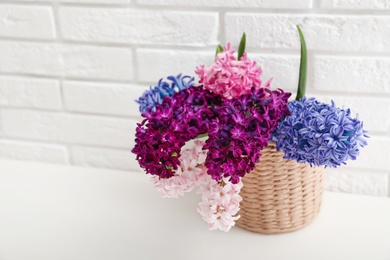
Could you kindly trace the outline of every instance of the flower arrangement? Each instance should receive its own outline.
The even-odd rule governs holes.
[[[194,72],[199,76],[199,85],[194,84],[194,78],[180,74],[176,76],[169,76],[165,82],[162,78],[156,86],[150,88],[137,100],[143,121],[137,125],[135,146],[132,150],[141,167],[150,175],[156,189],[165,197],[176,198],[198,187],[198,191],[202,196],[198,211],[209,226],[210,230],[217,229],[228,231],[239,217],[240,191],[243,186],[241,179],[250,173],[261,159],[261,151],[271,141],[275,142],[277,149],[284,152],[284,158],[313,166],[338,167],[350,159],[355,160],[361,148],[367,144],[362,122],[351,116],[350,110],[337,108],[334,103],[330,105],[322,103],[313,98],[305,97],[307,59],[305,40],[299,27],[297,25],[301,43],[301,55],[300,76],[296,100],[288,102],[291,94],[280,89],[270,90],[270,80],[264,83],[260,78],[262,71],[255,61],[249,59],[245,50],[246,37],[244,32],[238,49],[237,58],[230,44],[223,47],[218,45],[214,62],[209,66],[199,65]]]

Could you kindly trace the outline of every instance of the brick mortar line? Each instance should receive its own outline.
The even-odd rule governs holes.
[[[386,94],[374,92],[370,93],[356,92],[350,93],[352,92],[344,92],[330,91],[314,89],[311,89],[307,91],[314,95],[329,96],[331,95],[335,97],[346,97],[348,94],[348,98],[354,98],[373,99],[373,98],[381,100],[389,100],[390,94]],[[64,82],[72,82],[92,84],[96,83],[97,84],[101,84],[108,83],[106,84],[129,85],[127,84],[135,85],[135,87],[148,87],[157,83],[154,81],[143,81],[128,83],[119,83],[115,81],[101,81],[93,79],[89,80],[82,79],[84,80],[65,79]],[[24,75],[15,75],[14,77],[22,79],[33,78],[29,76],[25,77]],[[38,79],[46,79],[51,80],[53,78],[35,78]],[[52,111],[57,111],[59,110],[52,109]],[[368,93],[371,96],[367,96]],[[2,76],[0,72],[0,77]],[[8,77],[8,75],[5,76]],[[312,86],[314,85],[309,85]],[[294,92],[296,91],[291,91]]]
[[[0,41],[6,42],[10,42],[14,41],[16,43],[23,43],[27,42],[28,43],[40,43],[45,44],[50,43],[54,44],[59,42],[58,41],[56,38],[52,39],[42,39],[23,37],[12,37],[4,36],[0,35]]]
[[[375,98],[383,100],[388,100],[390,96],[390,93],[381,93],[373,92],[369,93],[359,92],[352,92],[354,93],[348,92],[335,91],[319,90],[315,88],[308,90],[312,95],[322,95],[329,96],[331,95],[335,97],[343,97],[347,96],[351,98],[361,98],[365,99]],[[111,80],[87,79],[83,79],[67,78],[62,81],[70,82],[91,83],[102,84],[106,83],[108,84],[129,85],[133,85],[141,87],[147,87],[156,83],[155,81],[137,81],[127,82]],[[9,74],[0,72],[0,76],[22,79],[26,79],[33,78],[39,80],[39,79],[46,80],[62,80],[56,77],[40,76],[34,76],[23,74]],[[57,111],[59,110],[53,109],[45,109],[51,111]],[[310,86],[314,86],[311,83]],[[369,94],[371,96],[366,96]]]
[[[312,0],[312,6],[313,10],[317,11],[317,10],[321,9],[320,0]]]
[[[236,11],[238,9],[226,10],[226,14],[253,14],[253,15],[257,14],[274,15],[272,14],[278,15],[282,15],[305,16],[311,16],[309,17],[316,16],[321,17],[328,16],[343,17],[347,16],[347,17],[351,16],[362,17],[370,16],[375,17],[379,16],[387,17],[389,10],[356,10],[324,9],[325,8],[317,9],[276,9],[270,10],[264,9],[260,12],[254,11],[252,7],[252,9]]]
[[[356,98],[370,99],[383,100],[389,100],[390,96],[390,93],[367,92],[355,92],[343,91],[321,90],[314,88],[316,84],[307,84],[313,88],[307,90],[312,94],[321,95],[327,95],[325,96],[333,95],[337,97]],[[310,81],[310,76],[309,79]]]
[[[200,12],[198,13],[213,12],[218,12],[222,10],[231,13],[265,14],[300,14],[304,15],[308,14],[335,15],[353,15],[368,16],[372,15],[377,16],[387,16],[390,9],[365,9],[329,8],[323,8],[319,6],[315,9],[313,3],[313,8],[285,8],[247,7],[228,7],[198,6],[184,5],[180,6],[172,5],[153,5],[137,4],[133,2],[129,4],[118,4],[84,3],[70,3],[58,2],[58,7],[99,8],[121,9],[122,10],[127,9],[134,10],[167,11]],[[39,6],[49,6],[56,1],[52,1],[47,2],[41,1],[35,2],[15,1],[8,0],[0,3],[0,5]],[[189,8],[194,8],[193,10],[188,11]]]
[[[24,107],[8,105],[0,105],[0,109],[5,110],[22,110],[38,112],[44,112],[55,113],[59,113],[63,112],[66,113],[69,112],[61,109],[57,109],[44,108],[28,107]]]
[[[38,79],[59,80],[69,81],[88,82],[104,83],[121,84],[140,84],[140,82],[131,80],[127,80],[105,79],[86,78],[70,77],[52,76],[45,74],[34,74],[24,73],[6,72],[0,71],[0,78],[1,76],[10,77],[14,77],[31,78]]]
[[[48,44],[77,47],[97,47],[119,49],[123,49],[125,50],[131,48],[138,50],[153,50],[158,51],[162,50],[171,51],[207,52],[210,52],[211,56],[214,52],[216,46],[212,45],[204,46],[199,46],[183,45],[181,46],[169,44],[162,45],[158,45],[151,43],[147,43],[143,44],[139,43],[121,43],[85,41],[77,41],[65,39],[60,40],[56,39],[52,40],[38,39],[24,38],[8,37],[0,36],[0,42],[6,42],[18,44],[23,43],[30,44],[28,43],[37,44]],[[355,58],[366,57],[381,58],[385,59],[390,58],[390,51],[381,51],[369,52],[365,51],[325,50],[308,50],[316,56],[324,56],[347,57],[357,57]],[[272,48],[250,47],[250,46],[246,48],[249,50],[249,54],[254,52],[257,54],[269,54],[277,56],[282,55],[292,55],[299,56],[299,47],[293,48]],[[227,42],[221,42],[222,46]]]
[[[390,172],[388,175],[388,196],[390,199]]]
[[[20,143],[23,144],[33,145],[35,144],[51,146],[57,146],[63,148],[65,148],[66,144],[64,143],[52,142],[48,142],[36,140],[30,139],[23,139],[23,140],[10,137],[5,137],[7,138],[0,139],[0,144],[1,142],[1,141],[12,142],[16,144]]]
[[[390,57],[390,49],[389,51],[375,52],[347,51],[341,51],[343,50],[338,51],[334,51],[316,50],[309,50],[313,55],[313,57],[317,56],[321,56],[342,57],[350,57],[363,58],[368,57],[385,59],[389,59]]]
[[[140,119],[140,114],[139,116],[127,115],[129,116],[124,115],[112,114],[107,114],[96,112],[75,111],[73,110],[54,110],[41,108],[37,108],[31,107],[32,108],[24,107],[23,107],[1,106],[0,107],[3,111],[7,110],[20,111],[24,111],[40,113],[47,113],[60,115],[81,116],[92,117],[102,119],[115,119],[122,120],[124,119],[131,120],[135,121]]]
[[[64,90],[65,92],[63,84],[64,82],[61,78],[59,81],[59,87],[61,99],[61,109],[59,110],[63,111],[67,111],[67,108],[65,99]]]
[[[19,142],[22,143],[24,142],[28,144],[35,144],[56,146],[57,145],[62,147],[67,145],[76,146],[86,147],[104,149],[112,150],[129,151],[130,148],[119,147],[103,146],[96,145],[90,144],[69,143],[68,143],[57,141],[35,140],[37,139],[24,138],[6,137],[2,139],[0,139],[0,141],[4,140],[5,141]]]
[[[351,57],[362,58],[366,57],[381,58],[385,59],[390,58],[390,48],[389,51],[383,51],[367,52],[356,50],[358,51],[334,50],[313,50],[309,49],[308,52],[313,54],[313,56],[323,56],[346,57]],[[197,47],[185,46],[163,45],[160,46],[135,44],[132,46],[137,46],[137,50],[145,50],[158,51],[162,50],[173,51],[178,50],[176,51],[202,52],[209,52],[215,54],[211,52],[216,50],[214,46]],[[255,47],[247,46],[246,49],[249,56],[251,53],[258,54],[269,54],[273,56],[300,56],[300,51],[299,46],[295,48],[269,48]],[[238,42],[233,44],[233,47],[238,48]],[[223,42],[221,40],[220,44],[227,44],[227,41]],[[248,34],[247,38],[251,36]],[[388,55],[389,57],[383,57]]]
[[[233,13],[242,14],[255,14],[298,15],[302,15],[336,16],[383,16],[387,17],[389,10],[351,9],[338,9],[320,8],[315,10],[311,8],[303,9],[282,9],[278,8],[238,7],[213,7],[191,6],[150,6],[138,5],[136,6],[125,6],[127,10],[152,11],[184,12],[199,13],[212,13],[224,11],[224,12],[229,14]],[[79,4],[68,4],[60,3],[60,6],[67,7],[72,7],[89,8],[93,6],[87,5],[82,6]],[[96,5],[92,7],[105,9],[109,7],[102,5]],[[111,6],[112,9],[119,9],[119,6]],[[124,10],[123,6],[120,10]],[[189,8],[193,8],[190,11]]]
[[[0,105],[0,142],[4,137],[5,139],[3,128],[3,122],[1,114],[3,113],[1,113],[2,109]]]
[[[0,3],[0,7],[1,5],[18,6],[36,6],[41,7],[46,6],[44,7],[49,7],[52,5],[53,1],[46,1],[48,2],[42,1],[30,2],[26,1],[10,0],[2,0]]]
[[[131,4],[117,4],[109,3],[105,4],[99,3],[74,3],[58,2],[58,0],[44,1],[36,1],[28,2],[30,1],[12,0],[1,0],[0,5],[4,5],[25,6],[49,6],[53,4],[53,3],[57,3],[61,6],[84,7],[90,7],[111,8],[126,7],[135,6]]]
[[[198,50],[199,48],[210,49],[214,49],[214,45],[185,45],[163,44],[159,45],[153,42],[149,43],[123,43],[109,42],[89,41],[85,41],[65,39],[58,41],[58,39],[42,39],[10,37],[2,36],[0,34],[0,42],[27,43],[48,44],[68,46],[93,47],[101,47],[123,49],[127,49],[132,47],[137,48],[141,47],[147,49],[151,48],[156,49],[183,50]]]
[[[101,84],[108,83],[106,84],[128,85],[152,85],[157,83],[158,79],[155,80],[157,81],[133,81],[135,80],[126,81],[111,79],[98,79],[90,78],[92,79],[80,78],[73,78],[75,77],[69,78],[70,77],[65,78],[61,78],[56,76],[40,75],[31,74],[19,73],[15,73],[1,72],[0,70],[0,78],[5,77],[23,79],[49,80],[56,81],[60,80],[68,82],[75,82],[94,83]]]
[[[203,6],[183,5],[179,6],[175,5],[147,5],[143,4],[129,5],[130,4],[122,5],[103,4],[73,3],[59,3],[62,7],[98,8],[110,8],[115,9],[124,8],[133,10],[168,11],[177,12],[175,11],[190,12],[198,12],[202,13],[209,12],[218,12],[223,11],[231,13],[265,14],[307,14],[350,15],[360,15],[364,16],[371,15],[388,15],[389,9],[358,9],[336,8],[324,8],[318,7],[317,9],[311,8],[282,8],[274,7],[270,8],[264,7],[239,7],[241,6],[233,7],[225,6],[221,7],[215,6]],[[188,11],[190,7],[192,10]]]
[[[132,57],[133,73],[133,77],[132,77],[135,82],[139,82],[140,74],[139,76],[138,61],[137,49],[138,48],[134,47],[132,49]]]
[[[216,7],[212,8],[199,6],[180,6],[172,5],[174,6],[145,5],[118,4],[114,5],[110,4],[88,3],[68,3],[60,2],[59,4],[60,8],[78,8],[83,9],[94,8],[95,10],[100,9],[122,10],[145,11],[166,11],[171,12],[194,13],[198,13],[202,14],[207,13],[216,13],[226,7]],[[190,11],[189,8],[194,8]],[[235,10],[233,7],[231,10]]]
[[[60,42],[63,40],[61,27],[59,13],[59,6],[57,1],[53,1],[55,2],[52,2],[52,7],[56,32],[56,42]],[[64,92],[62,75],[58,77],[59,86],[60,98],[61,106],[60,111],[66,111],[66,106]],[[70,156],[68,147],[66,147],[67,155],[67,160],[69,161]],[[62,59],[62,57],[59,58]]]
[[[125,81],[109,79],[97,79],[91,78],[92,79],[79,78],[61,78],[56,76],[38,75],[27,74],[19,73],[9,73],[0,71],[0,77],[24,79],[49,80],[67,82],[72,82],[104,84],[105,83],[109,84],[126,85],[137,85],[141,87],[146,86],[146,87],[151,85],[156,84],[157,80],[146,81],[140,80]],[[332,95],[336,97],[343,97],[347,96],[353,98],[376,98],[388,100],[390,97],[390,93],[366,92],[353,92],[345,91],[347,92],[339,91],[335,91],[319,90],[314,88],[309,90],[311,94],[325,95],[327,96]],[[315,86],[311,82],[312,76],[310,75],[312,70],[309,70],[309,86]],[[51,111],[59,111],[54,109]],[[368,93],[371,96],[367,96]]]
[[[52,8],[54,20],[54,22],[56,30],[56,41],[61,41],[63,39],[62,34],[61,25],[59,19],[59,6],[57,1],[53,1],[52,4]]]
[[[136,8],[137,6],[131,3],[121,4],[123,3],[112,4],[114,3],[79,3],[63,2],[59,2],[59,5],[62,7],[71,7],[90,8],[109,8],[116,9],[120,8],[125,9],[123,8],[129,9]]]

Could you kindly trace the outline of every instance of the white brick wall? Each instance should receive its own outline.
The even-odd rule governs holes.
[[[366,9],[368,10],[373,9],[382,10],[386,10],[390,9],[390,1],[388,0],[321,0],[320,2],[320,6],[323,7],[327,8],[344,9],[348,10],[349,9]]]
[[[56,35],[55,34],[55,30],[54,19],[53,15],[52,10],[49,6],[34,6],[12,5],[2,5],[0,9],[0,35],[7,37],[25,38],[25,37],[33,39],[54,39]]]
[[[5,136],[13,138],[21,138],[25,139],[67,143],[72,144],[86,144],[130,149],[132,142],[132,138],[135,134],[136,121],[131,119],[121,118],[114,118],[76,114],[14,109],[2,109],[1,113],[3,132]]]
[[[218,14],[214,12],[160,11],[152,10],[148,11],[142,10],[123,8],[95,8],[87,7],[83,8],[77,7],[62,7],[59,14],[62,32],[65,39],[90,42],[115,43],[137,44],[154,45],[155,43],[167,45],[202,46],[212,45],[213,46],[217,43],[218,21]]]
[[[65,164],[69,162],[67,149],[66,149],[65,145],[59,145],[45,144],[33,142],[22,141],[4,140],[0,140],[0,157],[3,158],[18,159],[29,160],[33,160],[46,162],[53,163],[61,163]]]
[[[25,74],[46,77],[86,79],[92,80],[97,79],[119,81],[130,81],[133,77],[133,67],[132,52],[130,47],[123,47],[125,48],[94,46],[76,45],[61,43],[50,43],[6,41],[0,41],[0,55],[1,59],[0,68],[0,72],[16,74]]]
[[[70,111],[88,113],[97,113],[107,115],[114,115],[136,117],[141,115],[138,111],[138,105],[134,101],[136,97],[141,95],[147,86],[141,87],[136,85],[126,84],[104,83],[73,81],[65,81],[63,84],[63,93],[66,109]]]
[[[61,97],[60,86],[58,80],[46,79],[41,79],[25,77],[0,76],[0,106],[16,107],[33,108],[53,110],[60,110],[62,106],[61,101]]]
[[[298,0],[294,1],[288,0],[264,0],[260,1],[246,0],[236,1],[238,0],[212,0],[214,1],[206,0],[200,0],[196,1],[190,0],[139,0],[138,3],[153,6],[178,6],[176,5],[194,7],[192,6],[203,7],[219,7],[217,8],[226,7],[230,7],[247,9],[248,8],[275,8],[282,9],[289,8],[293,9],[306,8],[310,8],[312,5],[312,0]]]
[[[372,52],[388,51],[390,42],[390,15],[379,15],[375,16],[357,15],[346,15],[342,14],[338,15],[310,14],[305,15],[287,14],[269,14],[247,13],[228,12],[225,16],[225,24],[224,29],[227,40],[232,42],[237,41],[244,30],[250,35],[247,42],[248,46],[252,47],[291,50],[299,49],[299,39],[296,35],[296,24],[301,24],[304,29],[305,36],[308,48],[313,51],[333,51],[337,52],[348,51],[348,52],[355,51],[357,56],[359,52]]]
[[[390,57],[377,56],[371,57],[346,57],[323,55],[316,55],[313,59],[313,85],[316,89],[326,91],[334,91],[364,93],[370,94],[371,93],[376,94],[383,93],[390,94]]]
[[[298,77],[299,57],[299,42],[295,26],[299,22],[305,34],[309,50],[309,74],[307,94],[327,102],[332,99],[340,106],[351,107],[354,113],[359,113],[370,133],[369,146],[364,149],[358,161],[350,162],[346,167],[328,171],[326,186],[328,190],[389,197],[390,165],[390,0],[197,0],[5,0],[0,2],[0,157],[120,169],[141,172],[130,151],[134,143],[135,126],[140,117],[134,100],[150,85],[167,75],[182,73],[193,74],[194,66],[212,61],[216,44],[230,41],[236,46],[243,31],[247,32],[247,48],[250,57],[258,62],[263,69],[263,80],[273,79],[272,86],[295,92]]]

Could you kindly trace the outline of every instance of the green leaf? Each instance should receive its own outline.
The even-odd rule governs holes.
[[[297,94],[296,99],[297,101],[301,99],[301,98],[305,96],[306,89],[307,75],[307,52],[305,39],[303,34],[299,26],[297,24],[297,27],[300,39],[301,45],[301,53],[300,64],[299,77]]]
[[[245,32],[244,32],[241,39],[238,50],[238,60],[240,60],[240,59],[244,53],[245,52],[246,42],[246,36]]]
[[[201,138],[209,136],[208,135],[208,133],[206,133],[198,135],[195,139],[200,139]]]
[[[220,45],[218,45],[216,49],[216,53],[215,56],[217,56],[217,54],[221,52],[222,50],[223,52],[223,47]]]

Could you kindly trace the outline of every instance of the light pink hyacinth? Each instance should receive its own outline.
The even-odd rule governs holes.
[[[207,155],[207,151],[202,150],[203,144],[205,143],[199,140],[195,140],[192,147],[183,150],[180,159],[181,165],[175,173],[175,176],[167,179],[161,179],[155,175],[151,176],[151,179],[154,184],[154,187],[161,193],[162,197],[171,198],[178,198],[179,196],[183,196],[185,192],[190,192],[195,186],[203,184],[211,178],[207,174],[207,168],[203,165]]]
[[[195,140],[192,147],[184,149],[181,154],[181,167],[176,171],[176,175],[167,179],[160,179],[157,175],[150,176],[155,188],[161,193],[162,197],[169,198],[177,198],[184,195],[184,193],[189,192],[196,186],[200,186],[198,193],[202,193],[202,200],[199,204],[198,212],[202,215],[203,219],[208,223],[209,230],[219,229],[226,232],[234,225],[239,216],[236,216],[239,210],[239,205],[242,198],[239,193],[243,185],[241,181],[237,184],[232,184],[227,178],[223,179],[222,184],[214,180],[207,173],[207,169],[204,164],[208,152],[202,149],[204,142],[199,140]]]
[[[222,52],[218,53],[213,64],[207,68],[203,65],[197,67],[195,72],[200,78],[199,82],[204,85],[205,88],[228,99],[240,96],[240,95],[249,93],[252,87],[258,88],[263,87],[269,87],[271,79],[263,85],[260,77],[262,73],[262,69],[260,67],[256,67],[256,62],[248,60],[246,52],[238,61],[234,56],[234,52],[229,42]]]
[[[210,179],[208,184],[203,186],[199,191],[202,195],[202,200],[199,204],[198,212],[202,215],[203,219],[209,224],[209,230],[219,229],[226,232],[230,230],[232,226],[234,226],[236,221],[241,216],[237,216],[239,209],[240,202],[242,201],[242,197],[238,194],[243,186],[241,180],[238,184],[233,184],[227,180],[229,178],[223,179],[222,185],[214,180]]]

